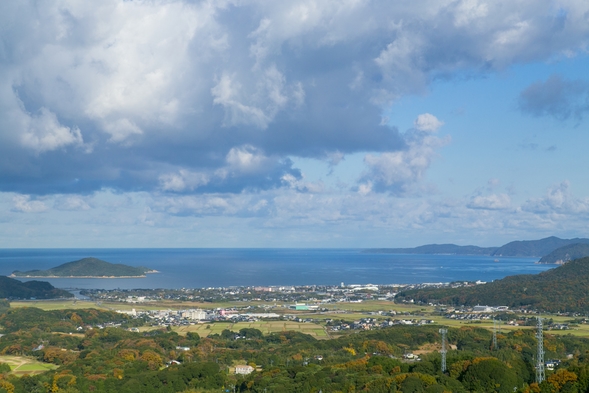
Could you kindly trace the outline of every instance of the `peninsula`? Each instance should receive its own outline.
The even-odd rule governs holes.
[[[141,278],[146,277],[146,273],[157,273],[157,271],[144,267],[136,267],[120,264],[114,264],[95,258],[84,258],[76,261],[66,263],[48,270],[34,270],[22,272],[17,270],[12,273],[10,277],[31,278]]]
[[[558,249],[563,247],[575,245],[574,254],[568,259],[574,259],[589,256],[580,245],[589,245],[589,238],[560,239],[554,236],[549,237],[537,240],[515,241],[511,242],[499,247],[480,247],[472,245],[462,246],[451,244],[430,244],[412,248],[386,248],[368,249],[362,252],[375,253],[408,254],[436,254],[459,255],[483,255],[495,257],[544,257]],[[558,259],[554,259],[552,256],[540,261],[540,263],[557,263]]]

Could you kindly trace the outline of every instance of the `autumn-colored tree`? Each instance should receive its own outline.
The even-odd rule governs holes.
[[[7,393],[14,393],[15,389],[14,385],[6,380],[0,379],[0,388],[6,390]]]
[[[578,377],[576,374],[565,369],[558,369],[555,373],[551,375],[547,378],[547,382],[551,384],[554,387],[555,391],[559,391],[568,382],[573,382],[577,381]]]
[[[73,312],[70,318],[75,324],[79,325],[79,326],[83,324],[83,321],[81,317],[75,312]]]
[[[161,356],[156,353],[150,350],[147,350],[141,355],[141,359],[147,362],[148,364],[149,369],[154,370],[156,370],[163,365],[163,362]]]

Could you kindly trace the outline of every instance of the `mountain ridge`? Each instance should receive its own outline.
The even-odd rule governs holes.
[[[454,244],[429,244],[411,248],[382,248],[366,249],[362,252],[375,253],[421,254],[435,254],[476,255],[504,257],[542,257],[561,247],[567,246],[573,244],[589,244],[589,238],[562,239],[555,236],[551,236],[537,240],[520,240],[510,242],[498,247],[482,247],[471,245],[462,246]]]
[[[396,296],[400,300],[412,300],[424,303],[438,303],[443,304],[473,306],[479,304],[493,306],[507,306],[511,308],[526,308],[552,312],[584,312],[589,310],[589,293],[586,289],[589,285],[589,256],[571,261],[552,269],[536,274],[518,275],[510,276],[484,284],[462,287],[427,288],[403,291]]]
[[[69,298],[74,297],[74,295],[67,291],[53,287],[50,283],[43,281],[36,281],[36,280],[24,282],[5,276],[0,276],[0,298],[10,298],[29,299],[33,298],[40,299]]]

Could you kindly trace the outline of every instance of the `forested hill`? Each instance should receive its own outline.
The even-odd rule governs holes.
[[[544,263],[548,264],[555,263],[562,263],[567,262],[571,260],[577,259],[589,256],[589,244],[576,243],[559,248],[546,255],[540,259],[539,263]]]
[[[562,239],[553,236],[544,239],[527,241],[514,241],[506,244],[500,247],[480,247],[471,245],[463,246],[452,244],[431,244],[420,246],[413,248],[386,248],[370,249],[364,250],[364,252],[375,253],[409,254],[442,254],[465,255],[481,255],[511,257],[541,257],[548,254],[560,247],[578,243],[589,244],[589,239],[584,238],[566,239]]]
[[[35,281],[21,282],[21,281],[4,276],[0,276],[0,298],[9,298],[28,299],[32,298],[41,299],[47,299],[73,297],[74,295],[67,291],[55,288],[49,282]]]
[[[453,244],[430,244],[412,248],[387,248],[371,249],[365,250],[365,252],[380,253],[417,254],[443,254],[466,255],[490,255],[499,247],[491,247],[485,248],[471,245],[465,246],[461,246]]]
[[[572,244],[580,243],[589,244],[589,239],[584,238],[562,239],[553,236],[544,239],[528,241],[514,241],[506,244],[496,250],[492,255],[497,256],[508,256],[519,257],[534,256],[541,257],[561,247]]]
[[[66,263],[48,270],[35,270],[23,272],[15,271],[12,274],[13,277],[103,277],[143,277],[150,269],[143,267],[134,267],[121,264],[114,264],[95,258],[85,258],[80,260]]]
[[[589,257],[586,257],[569,262],[559,267],[534,275],[521,275],[511,276],[489,283],[467,287],[411,290],[399,293],[397,300],[412,300],[428,303],[432,302],[444,304],[473,306],[478,304],[493,306],[508,306],[513,309],[523,307],[551,312],[567,311],[574,312],[585,312],[589,310]]]

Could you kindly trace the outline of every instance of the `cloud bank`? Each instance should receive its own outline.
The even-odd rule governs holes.
[[[449,110],[422,107],[396,117],[386,117],[409,99],[427,97],[436,81],[478,80],[522,65],[583,56],[589,46],[589,2],[576,0],[426,0],[417,4],[375,0],[342,0],[271,2],[256,0],[189,0],[105,1],[57,0],[48,2],[25,1],[0,3],[0,221],[13,223],[15,233],[35,232],[26,225],[49,225],[58,213],[65,223],[85,221],[79,225],[129,228],[119,239],[133,238],[132,228],[201,230],[194,218],[204,219],[213,237],[234,241],[222,228],[255,228],[262,238],[273,230],[302,230],[310,243],[329,236],[311,228],[337,226],[357,230],[361,223],[421,233],[429,226],[436,233],[450,233],[452,226],[488,233],[508,227],[558,227],[570,210],[585,215],[586,200],[571,195],[566,182],[551,188],[546,196],[518,196],[498,188],[450,197],[439,196],[438,186],[428,176],[454,142]],[[531,84],[516,98],[521,113],[581,121],[588,111],[588,82],[555,74]],[[325,166],[328,180],[312,176],[314,167]],[[556,143],[526,145],[528,153]],[[355,162],[355,175],[337,177]],[[99,236],[88,229],[87,238]],[[547,184],[563,181],[565,175]]]
[[[304,1],[270,4],[260,1],[104,1],[99,4],[70,0],[50,2],[22,2],[2,4],[0,61],[0,189],[32,194],[87,193],[109,187],[123,191],[158,190],[173,192],[239,192],[243,190],[282,187],[284,175],[299,176],[287,156],[321,158],[333,154],[370,153],[365,160],[375,189],[386,189],[410,177],[421,177],[437,144],[426,138],[407,142],[394,126],[382,124],[381,111],[403,96],[424,93],[433,79],[461,72],[488,73],[518,63],[546,59],[560,53],[571,55],[587,45],[589,26],[584,16],[589,10],[586,2],[564,1],[431,1],[412,6],[380,1]],[[568,95],[581,94],[566,81],[553,78],[522,93],[522,109],[531,113],[565,117],[573,113],[564,108]],[[240,151],[270,160],[254,170],[238,165]],[[416,121],[414,129],[430,133],[442,124],[437,118],[423,115]],[[549,103],[534,91],[556,91],[560,93]]]

